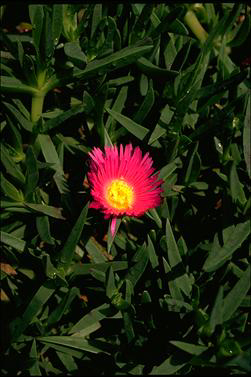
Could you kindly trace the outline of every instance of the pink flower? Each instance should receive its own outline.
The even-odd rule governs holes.
[[[91,193],[94,200],[90,205],[91,208],[101,209],[106,218],[112,217],[115,218],[125,215],[138,217],[144,214],[144,212],[161,204],[162,200],[161,195],[163,191],[160,186],[164,181],[158,178],[158,174],[153,175],[154,171],[152,159],[147,152],[144,157],[139,147],[133,148],[131,144],[127,144],[124,149],[121,144],[118,149],[116,146],[110,147],[106,146],[104,154],[100,149],[95,147],[89,154],[91,158],[90,171],[87,175],[91,188]]]

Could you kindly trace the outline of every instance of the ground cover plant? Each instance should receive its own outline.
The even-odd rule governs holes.
[[[171,375],[229,375],[250,373],[250,213],[250,7],[246,4],[217,2],[201,4],[166,3],[56,4],[6,4],[1,7],[1,206],[1,375]],[[89,151],[122,145],[140,149],[144,157],[148,152],[162,185],[162,201],[150,206],[150,194],[136,208],[145,210],[141,217],[134,217],[130,211],[121,216],[105,218],[101,209],[92,208],[92,168]],[[129,193],[128,206],[133,199],[127,186],[119,184],[120,190]],[[109,201],[117,191],[117,183],[110,188]]]

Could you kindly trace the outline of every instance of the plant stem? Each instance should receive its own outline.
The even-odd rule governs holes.
[[[45,82],[46,76],[46,69],[42,71],[38,72],[37,79],[37,92],[32,95],[31,114],[31,121],[35,124],[37,123],[41,116],[42,115],[44,100],[46,93],[45,91],[41,89],[43,86]]]
[[[38,93],[33,95],[32,97],[31,112],[31,120],[33,124],[36,124],[40,118],[42,114],[43,106],[45,95],[43,92],[38,92]]]
[[[200,41],[203,44],[207,40],[208,34],[202,26],[198,20],[195,14],[192,10],[188,10],[185,16],[184,15],[184,20],[191,30]]]

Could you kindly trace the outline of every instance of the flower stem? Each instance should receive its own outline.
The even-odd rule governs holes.
[[[184,15],[184,20],[191,30],[200,41],[203,44],[207,40],[208,34],[202,26],[198,20],[195,14],[192,10],[188,10],[185,16]]]

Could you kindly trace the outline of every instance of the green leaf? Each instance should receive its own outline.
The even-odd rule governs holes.
[[[208,188],[208,184],[205,182],[201,182],[197,181],[199,182],[191,182],[188,186],[194,189],[199,190],[207,190]]]
[[[251,19],[249,15],[246,15],[243,22],[242,22],[240,27],[235,37],[229,43],[228,41],[228,46],[233,47],[241,46],[244,43],[248,36],[250,31],[251,23]]]
[[[47,66],[49,65],[52,58],[53,53],[54,49],[54,42],[52,34],[52,15],[48,8],[44,8],[43,30],[41,34],[40,51],[40,55],[43,66],[44,64]]]
[[[187,362],[183,362],[174,357],[174,355],[170,355],[165,361],[159,365],[154,367],[150,373],[150,375],[172,375],[177,372],[184,366],[185,366]]]
[[[51,235],[50,230],[50,225],[48,216],[36,216],[36,224],[37,230],[42,241],[43,241],[49,244],[53,245],[55,244],[54,240]]]
[[[1,27],[0,34],[0,39],[3,44],[8,50],[15,59],[18,60],[18,49],[16,44],[14,43],[13,42],[10,37],[6,32],[5,33]],[[2,81],[2,76],[1,79]],[[19,36],[20,38],[20,35]],[[2,85],[2,82],[1,83]]]
[[[144,272],[147,266],[149,259],[148,253],[145,246],[143,244],[142,248],[139,249],[143,251],[140,254],[140,258],[136,264],[132,267],[129,270],[125,278],[132,282],[133,287],[135,286]]]
[[[26,153],[26,161],[25,159],[26,165],[26,166],[25,187],[26,188],[24,188],[26,201],[27,200],[37,187],[38,182],[39,178],[39,174],[38,170],[36,157],[34,153],[33,148],[32,146],[29,146]]]
[[[74,360],[73,356],[64,352],[56,351],[56,353],[62,363],[68,372],[69,373],[73,373],[78,370],[78,367]]]
[[[156,26],[157,26],[153,31],[150,36],[154,39],[158,37],[162,33],[167,32],[165,31],[173,32],[177,31],[183,33],[185,32],[187,35],[186,28],[180,25],[182,23],[178,23],[175,21],[181,17],[184,11],[182,7],[181,6],[177,6],[171,12],[167,14],[167,15],[159,24],[159,20],[157,21]]]
[[[122,318],[121,313],[115,314],[114,310],[111,309],[109,304],[105,303],[92,310],[87,314],[85,315],[70,329],[69,334],[80,332],[85,329],[97,323],[103,319],[106,318],[114,318],[114,316],[117,318]]]
[[[103,249],[100,244],[96,241],[94,237],[90,237],[88,241],[85,246],[86,249],[91,258],[92,258],[93,262],[98,263],[102,263],[106,261],[107,261],[107,259],[103,253],[104,250]]]
[[[1,145],[1,160],[8,174],[12,175],[12,177],[16,178],[17,181],[22,184],[25,182],[25,179],[23,174],[19,166],[20,165],[15,164],[15,163],[11,157],[8,149],[2,144]]]
[[[87,263],[79,265],[77,264],[71,266],[71,274],[70,278],[72,278],[79,275],[85,275],[90,273],[93,268],[99,269],[104,272],[106,272],[110,265],[111,267],[112,265],[113,272],[117,271],[124,270],[128,269],[128,262],[124,261],[110,261],[112,262],[96,263]]]
[[[10,323],[11,337],[13,341],[16,341],[23,332],[39,312],[43,306],[49,299],[55,291],[54,283],[50,281],[46,281],[37,291],[29,303],[22,316],[17,318]]]
[[[193,66],[191,66],[177,76],[175,83],[178,87],[178,92],[177,111],[180,111],[181,114],[186,114],[190,105],[191,105],[194,100],[195,95],[197,91],[201,86],[204,77],[209,63],[210,52],[204,53],[200,53]]]
[[[133,29],[131,33],[131,41],[133,44],[135,40],[137,40],[139,35],[141,35],[145,28],[148,22],[154,7],[154,5],[152,4],[145,4],[141,12],[134,25],[133,24]]]
[[[85,111],[87,107],[85,104],[81,104],[73,106],[68,110],[61,113],[57,116],[47,121],[43,124],[42,131],[44,133],[46,133],[52,129],[60,125],[68,119],[72,117]],[[88,105],[88,110],[90,110],[89,106]],[[94,102],[93,105],[92,107],[94,107]]]
[[[85,80],[94,77],[98,74],[103,75],[108,72],[126,66],[130,64],[136,60],[141,56],[150,51],[152,48],[151,39],[146,39],[140,42],[145,45],[137,46],[131,46],[127,47],[108,56],[102,59],[96,60],[91,62],[86,66],[85,70],[75,70],[71,75],[58,77],[58,75],[53,75],[47,83],[43,89],[46,93],[57,86],[62,86],[80,79]]]
[[[225,243],[221,246],[218,235],[215,235],[213,244],[210,252],[203,266],[203,270],[209,272],[214,271],[224,264],[241,245],[246,238],[249,234],[250,230],[250,222],[249,220],[245,222],[237,224],[236,226],[232,225],[228,227],[223,230],[223,241]]]
[[[13,184],[6,179],[2,173],[0,173],[0,183],[2,190],[6,196],[7,196],[15,201],[19,202],[23,202],[24,201],[24,197],[22,191],[18,190]]]
[[[105,127],[104,130],[104,145],[107,146],[111,146],[112,148],[113,144],[107,131]]]
[[[38,337],[37,340],[43,343],[50,345],[56,344],[61,345],[63,345],[67,347],[85,351],[88,352],[96,354],[100,352],[106,352],[101,349],[90,345],[88,341],[83,339],[82,337],[70,336],[49,336],[45,337]]]
[[[59,322],[64,314],[70,306],[75,297],[79,295],[79,289],[76,287],[72,287],[64,296],[61,301],[50,314],[47,322],[49,327],[50,326],[54,324],[54,323]]]
[[[193,99],[197,98],[199,99],[205,97],[212,97],[218,93],[222,93],[238,85],[245,79],[247,75],[247,71],[243,71],[241,72],[233,75],[229,78],[224,80],[221,80],[211,85],[206,86],[199,89],[197,91]]]
[[[133,340],[135,336],[135,332],[134,331],[132,319],[130,313],[126,311],[123,311],[123,316],[125,332],[127,337],[128,343],[129,343]]]
[[[21,42],[22,41],[18,41],[17,43],[18,45],[18,59],[21,67],[22,65],[23,67],[23,63],[24,51],[23,46]]]
[[[59,255],[59,266],[57,267],[63,267],[66,272],[69,267],[75,250],[75,249],[80,238],[85,224],[88,210],[89,206],[89,201],[84,208],[82,210],[77,221],[74,226],[64,246]]]
[[[149,81],[147,76],[142,73],[140,77],[140,93],[142,96],[146,96],[148,89],[148,83]]]
[[[162,168],[161,169],[159,173],[159,178],[160,178],[166,181],[166,180],[177,168],[181,167],[181,160],[179,157],[170,163],[166,165]]]
[[[232,368],[230,369],[238,367],[238,373],[240,373],[239,370],[243,370],[248,373],[245,374],[247,374],[251,372],[250,359],[251,347],[249,347],[244,351],[242,352],[237,356],[233,358],[231,358],[231,360],[225,363],[226,366]]]
[[[146,213],[146,215],[148,215],[154,222],[155,220],[155,222],[160,229],[162,228],[162,221],[158,214],[156,209],[154,208],[149,209]]]
[[[243,207],[247,201],[243,187],[243,185],[240,181],[238,175],[236,166],[236,162],[233,162],[231,167],[230,174],[230,186],[231,194],[233,201],[238,203]]]
[[[150,136],[148,143],[148,145],[152,145],[153,147],[153,143],[161,137],[164,136],[167,132],[167,130],[159,125],[160,124],[157,124],[152,133]]]
[[[170,343],[182,350],[190,354],[198,356],[199,355],[209,349],[207,348],[209,347],[201,345],[197,345],[180,341],[170,341]]]
[[[224,299],[223,304],[223,321],[226,321],[231,318],[238,308],[248,292],[250,287],[250,266],[248,266],[248,267],[243,273],[241,277]]]
[[[82,50],[78,40],[73,42],[69,42],[65,43],[64,47],[64,51],[65,53],[72,63],[81,69],[82,69],[85,67],[87,58],[83,51]]]
[[[191,183],[192,182],[197,181],[198,176],[199,176],[201,165],[201,160],[199,155],[198,152],[197,153],[199,143],[197,142],[195,145],[193,150],[191,150],[187,157],[185,169],[186,169],[184,180],[184,184],[187,185]]]
[[[170,32],[175,34],[187,36],[189,33],[189,32],[185,25],[178,19],[177,19],[169,26],[170,30],[169,30]]]
[[[225,12],[224,16],[221,19],[211,31],[208,36],[203,49],[205,54],[206,53],[213,48],[212,47],[212,46],[219,36],[223,36],[226,35],[238,18],[241,11],[241,4],[236,3],[233,7],[230,12]]]
[[[1,242],[7,245],[12,247],[17,250],[17,251],[22,252],[24,251],[26,246],[26,242],[25,241],[10,234],[5,232],[1,231],[1,239],[0,237]]]
[[[22,139],[21,133],[20,133],[18,129],[13,123],[8,116],[9,115],[6,115],[7,121],[8,119],[8,124],[9,124],[12,135],[12,141],[11,145],[15,148],[16,152],[20,153],[21,156],[25,157],[23,152]]]
[[[93,38],[95,32],[102,18],[102,4],[95,4],[93,11],[92,17],[91,32],[91,38]]]
[[[117,292],[117,289],[115,283],[114,273],[112,267],[110,266],[107,271],[106,276],[106,296],[111,299],[116,292]]]
[[[163,69],[165,68],[160,68],[152,63],[147,59],[143,57],[142,57],[138,59],[136,63],[138,68],[146,75],[156,80],[161,78],[161,80],[168,80],[172,78],[175,78],[179,73],[178,71]]]
[[[251,135],[251,109],[250,111],[251,105],[251,99],[250,101],[251,96],[249,95],[246,109],[246,113],[244,122],[243,139],[244,158],[246,163],[248,175],[249,175],[249,178],[251,178],[251,147],[250,143]]]
[[[115,111],[120,113],[122,111],[125,104],[126,98],[127,100],[128,86],[125,86],[121,88],[117,97],[112,107],[112,111]],[[113,119],[111,115],[109,115],[105,125],[105,127],[108,131],[111,128],[112,131],[114,127],[116,121],[114,120]]]
[[[53,206],[51,206],[44,204],[29,203],[25,202],[25,206],[33,210],[55,218],[65,220],[61,212],[62,212],[62,208],[58,208]]]
[[[35,47],[38,53],[39,49],[40,42],[43,26],[43,20],[44,16],[43,5],[39,5],[35,4],[37,5],[29,5],[29,15],[31,20],[32,26],[32,35]]]
[[[69,191],[67,183],[64,176],[64,172],[61,164],[55,147],[49,135],[45,135],[39,134],[37,138],[37,139],[40,144],[42,151],[42,152],[47,163],[53,164],[53,168],[57,171],[56,172],[53,177],[60,193],[63,194],[68,192]]]
[[[58,42],[59,38],[61,34],[63,21],[63,6],[60,4],[53,4],[52,21],[52,38],[55,46]]]
[[[168,285],[172,298],[176,300],[183,301],[184,298],[178,285],[176,279],[168,279]],[[171,273],[171,268],[165,258],[164,257],[162,258],[163,262],[164,268],[165,273],[170,275]]]
[[[143,122],[143,121],[146,117],[151,109],[154,103],[155,96],[154,95],[153,83],[152,80],[150,80],[148,90],[146,95],[136,114],[134,115],[133,120],[135,122],[139,124]]]
[[[32,360],[32,365],[29,369],[30,375],[32,376],[37,375],[35,376],[40,376],[42,375],[41,371],[39,367],[39,357],[37,352],[36,341],[34,337],[31,348],[29,355],[29,356]]]
[[[176,299],[174,299],[171,297],[166,297],[165,295],[164,300],[164,301],[167,305],[169,311],[179,312],[183,312],[184,310],[184,309],[189,312],[189,311],[193,311],[193,307],[189,304],[184,301]]]
[[[7,108],[10,113],[21,125],[26,131],[32,132],[32,126],[33,128],[32,122],[23,116],[19,110],[18,110],[12,105],[6,102],[2,102],[5,107]]]
[[[23,72],[26,78],[27,84],[31,87],[37,88],[37,81],[38,83],[37,76],[36,71],[37,71],[35,59],[31,56],[27,54],[24,54],[23,60],[23,64],[22,66]],[[28,118],[29,119],[30,117],[30,113]]]
[[[147,235],[148,243],[147,248],[149,259],[153,269],[157,267],[159,264],[158,259],[158,255],[157,257],[156,252],[153,244],[151,239],[149,235]]]
[[[37,93],[37,89],[34,88],[28,85],[27,85],[20,80],[14,77],[6,76],[2,76],[1,79],[1,89],[3,92],[10,93],[26,93],[31,95]]]
[[[104,145],[104,119],[103,121],[104,108],[107,96],[108,90],[108,84],[106,83],[102,85],[102,86],[98,92],[98,94],[96,98],[96,104],[95,108],[96,118],[96,125],[98,134],[100,138],[100,144],[102,148]]]
[[[191,283],[189,278],[185,271],[179,251],[178,247],[175,240],[169,220],[167,218],[166,225],[166,239],[168,254],[169,263],[174,275],[174,280],[175,280],[178,287],[189,297],[192,289]]]
[[[220,287],[217,294],[217,295],[210,317],[209,321],[209,325],[212,332],[213,333],[217,325],[221,325],[223,321],[223,288],[221,285]]]
[[[135,136],[141,140],[143,140],[146,135],[149,131],[149,130],[144,127],[141,126],[135,122],[131,119],[117,112],[110,109],[106,108],[106,111],[117,121],[131,133]]]
[[[60,352],[64,354],[64,355],[68,355],[73,357],[75,358],[82,359],[85,355],[85,351],[78,350],[73,348],[70,348],[66,346],[57,344],[50,344],[50,347],[55,350],[57,351],[55,352]],[[46,349],[48,349],[48,345],[45,345]]]
[[[114,87],[127,84],[133,81],[134,81],[134,77],[130,75],[126,75],[128,76],[119,77],[119,78],[112,79],[108,81],[109,87]]]

